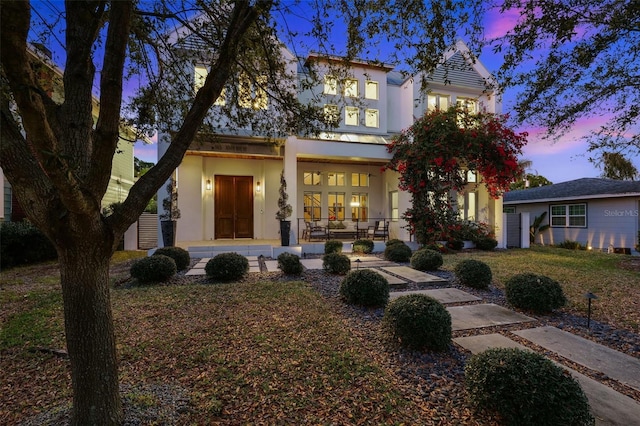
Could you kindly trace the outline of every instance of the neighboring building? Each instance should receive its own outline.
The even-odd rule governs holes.
[[[124,201],[134,183],[134,143],[129,141],[135,140],[135,132],[130,128],[122,126],[120,131],[121,135],[113,161],[110,181],[106,192],[102,200],[102,208],[106,208],[113,203]],[[62,103],[64,99],[62,79],[63,71],[52,62],[50,53],[42,45],[38,45],[29,50],[32,61],[32,66],[38,77],[43,88],[55,103]],[[1,219],[5,221],[20,221],[26,217],[16,199],[12,194],[11,186],[2,174],[0,178],[0,187],[3,191],[0,208]],[[94,122],[98,119],[99,107],[99,100],[93,97],[93,108]]]
[[[551,227],[539,235],[536,242],[546,244],[557,244],[566,240],[575,241],[595,249],[607,250],[611,247],[618,248],[633,248],[637,242],[640,225],[640,182],[592,178],[584,178],[541,187],[508,192],[504,196],[504,209],[506,213],[530,213],[530,221],[547,211],[546,223]]]
[[[366,227],[376,220],[390,221],[389,238],[411,239],[400,216],[409,206],[410,194],[398,190],[398,173],[379,170],[391,157],[386,148],[393,135],[408,127],[428,109],[444,109],[457,104],[476,111],[501,112],[501,105],[494,91],[487,90],[487,80],[492,81],[489,73],[480,62],[465,59],[468,47],[459,41],[444,57],[450,66],[445,73],[443,66],[427,77],[431,91],[427,96],[420,91],[419,82],[422,76],[404,76],[390,66],[362,61],[353,63],[348,77],[335,78],[331,73],[330,62],[338,59],[310,54],[303,67],[284,47],[283,51],[299,81],[307,78],[306,65],[315,62],[323,79],[313,87],[298,93],[301,102],[314,102],[324,105],[325,114],[335,117],[337,127],[314,138],[300,135],[290,135],[275,141],[245,129],[236,130],[234,135],[218,133],[214,135],[199,134],[176,172],[181,214],[177,227],[177,241],[182,245],[200,241],[235,239],[279,239],[279,227],[276,217],[280,172],[284,170],[292,213],[292,244],[302,235],[305,221],[325,223],[329,221],[343,222],[349,229]],[[479,177],[472,173],[467,192],[456,197],[463,218],[490,223],[501,236],[502,218],[502,200],[490,198]],[[269,108],[269,99],[255,89],[246,107],[257,110]],[[207,69],[196,61],[190,71],[196,87],[206,74]],[[158,159],[168,147],[169,133],[159,132]],[[211,108],[225,108],[223,97]],[[158,201],[167,196],[161,189]]]

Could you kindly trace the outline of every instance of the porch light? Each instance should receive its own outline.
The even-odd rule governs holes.
[[[209,179],[207,179],[206,182],[206,190],[211,190],[212,188],[211,180]]]
[[[256,192],[259,193],[261,192],[261,185],[260,181],[257,181],[256,186]]]

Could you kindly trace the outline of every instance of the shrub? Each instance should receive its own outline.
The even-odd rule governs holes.
[[[143,258],[135,262],[130,269],[131,276],[136,279],[139,283],[144,284],[166,281],[176,274],[177,268],[174,259],[165,255],[159,254],[144,258]]]
[[[188,268],[190,264],[191,259],[188,251],[179,247],[163,247],[157,249],[154,253],[154,255],[164,255],[170,257],[175,261],[177,270],[180,271]]]
[[[346,274],[351,269],[350,260],[346,255],[339,253],[330,253],[323,256],[323,269],[330,273],[337,274]]]
[[[3,269],[18,265],[35,263],[49,260],[53,260],[57,258],[57,253],[52,243],[40,230],[28,221],[20,222],[5,222],[0,225],[0,264]]]
[[[386,246],[384,253],[385,259],[395,262],[407,262],[411,259],[412,252],[411,248],[407,246],[404,242],[396,243]]]
[[[205,266],[206,275],[210,278],[220,281],[231,281],[240,279],[249,271],[249,265],[246,257],[236,253],[222,253],[209,260]]]
[[[284,252],[277,256],[278,268],[284,273],[290,275],[298,275],[302,273],[304,268],[300,261],[299,256],[288,252]]]
[[[438,242],[434,242],[424,246],[423,248],[439,252],[440,253],[447,253],[448,251],[447,247]]]
[[[457,264],[454,269],[456,276],[463,285],[478,289],[487,289],[491,283],[492,279],[492,273],[490,267],[484,262],[472,259],[465,259]]]
[[[546,276],[529,273],[518,274],[508,279],[505,283],[505,295],[508,302],[515,307],[540,313],[549,312],[566,304],[566,298],[563,292],[562,288],[558,282]]]
[[[372,240],[364,239],[359,239],[355,241],[354,240],[353,246],[353,250],[352,248],[353,253],[362,253],[367,254],[372,253],[372,252],[374,248],[374,243]]]
[[[423,249],[415,251],[411,257],[410,261],[411,265],[414,269],[422,271],[426,271],[437,270],[443,263],[443,258],[441,254],[437,251],[432,250],[428,249]]]
[[[575,250],[581,250],[585,248],[578,242],[577,241],[565,240],[557,245],[557,247],[566,249]]]
[[[463,240],[455,239],[451,239],[453,240],[449,240],[446,244],[447,248],[458,251],[462,249],[464,247],[464,243]]]
[[[384,312],[383,323],[384,329],[391,338],[401,345],[415,350],[428,349],[439,351],[447,349],[451,341],[452,328],[451,323],[451,316],[444,306],[434,298],[421,294],[412,294],[410,295],[402,296],[390,302]]]
[[[329,240],[325,242],[324,252],[325,254],[334,253],[342,253],[343,245],[342,241],[336,240]]]
[[[387,247],[396,244],[401,244],[406,245],[403,240],[397,239],[391,239],[387,241],[386,240],[385,246]]]
[[[374,270],[364,269],[349,272],[345,278],[341,282],[339,290],[341,296],[347,303],[365,306],[382,306],[386,305],[389,299],[389,283],[385,278]]]
[[[530,351],[511,348],[494,348],[472,356],[465,366],[465,379],[469,402],[477,409],[499,413],[506,424],[522,426],[531,425],[594,425],[594,420],[589,411],[588,401],[579,384],[567,372],[542,355]]]
[[[484,238],[480,238],[475,241],[476,247],[476,248],[480,250],[484,250],[488,251],[492,250],[496,247],[498,243],[495,239],[488,237],[482,237]]]

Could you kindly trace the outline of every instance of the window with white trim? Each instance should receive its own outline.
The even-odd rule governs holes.
[[[305,221],[317,221],[321,220],[321,210],[322,206],[321,201],[321,192],[304,191],[303,196],[303,211]]]
[[[551,227],[586,227],[587,220],[586,209],[586,204],[582,203],[583,204],[555,205],[550,206],[551,216]]]
[[[376,109],[366,109],[365,112],[365,126],[367,127],[371,127],[378,128],[379,126],[379,111]]]
[[[267,76],[258,76],[254,82],[246,75],[240,75],[238,91],[238,105],[243,108],[250,108],[256,110],[263,109],[267,109],[268,96],[266,90]]]
[[[328,205],[329,221],[343,221],[345,218],[345,192],[328,192]]]
[[[364,222],[368,221],[368,193],[352,193],[350,203],[352,220],[354,221],[359,220],[360,222]]]
[[[358,97],[358,80],[354,79],[346,79],[344,82],[344,96],[349,97]]]
[[[345,180],[346,180],[344,172],[328,172],[327,175],[327,182],[328,186],[345,186]]]
[[[377,81],[367,80],[365,83],[365,97],[366,99],[377,100],[379,96],[378,87],[378,83]]]
[[[206,67],[200,66],[195,66],[194,71],[194,93],[204,86],[205,81],[208,75],[208,71]],[[226,105],[226,91],[223,87],[219,96],[214,103],[214,105],[222,106]]]
[[[503,206],[503,213],[511,214],[516,213],[516,207],[514,206]]]
[[[448,110],[450,103],[450,97],[446,95],[438,94],[429,94],[427,97],[427,110],[430,112],[437,110],[444,111]]]
[[[325,120],[327,123],[334,124],[338,123],[340,118],[339,115],[339,109],[337,105],[327,104],[328,105],[324,105],[324,114]]]
[[[303,184],[306,185],[320,185],[321,183],[321,173],[319,172],[310,172],[306,171],[304,172],[303,173]]]
[[[336,95],[337,93],[337,79],[334,77],[329,75],[325,75],[324,78],[324,86],[323,93],[325,94]]]
[[[359,109],[360,108],[347,106],[345,109],[345,124],[347,125],[354,126],[358,126],[359,124]]]
[[[369,185],[369,175],[366,173],[352,173],[351,185],[355,187],[368,187]]]
[[[398,191],[392,191],[389,193],[390,209],[390,213],[391,221],[397,222],[399,219],[399,204]]]

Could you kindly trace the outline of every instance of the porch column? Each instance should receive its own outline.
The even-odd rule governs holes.
[[[506,248],[506,232],[503,232],[504,228],[505,228],[504,224],[503,203],[503,199],[501,195],[499,198],[494,200],[493,211],[494,226],[496,239],[498,243],[497,246],[499,248]],[[488,199],[491,200],[491,198]]]
[[[295,136],[290,136],[285,140],[283,168],[284,166],[284,175],[287,185],[288,202],[292,206],[291,227],[291,231],[290,242],[293,244],[298,244],[297,238],[298,234],[298,215],[297,211],[298,203],[298,192],[297,187],[298,179],[297,166],[298,138]]]

